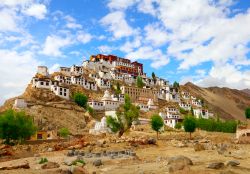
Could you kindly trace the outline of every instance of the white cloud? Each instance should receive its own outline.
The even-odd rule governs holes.
[[[56,63],[57,64],[53,64],[49,69],[49,73],[57,72],[59,70],[60,64]]]
[[[169,62],[169,58],[165,55],[164,55],[160,49],[153,49],[152,47],[146,46],[145,47],[141,47],[135,51],[133,52],[128,53],[125,57],[126,57],[132,60],[138,60],[136,59],[145,60],[150,60],[152,61],[151,66],[154,68],[158,68],[167,65]]]
[[[141,41],[142,43],[142,37],[138,35],[134,37],[132,41],[126,41],[125,44],[123,44],[120,48],[120,50],[127,53],[131,52],[136,48],[140,47],[142,45]]]
[[[114,11],[116,12],[112,12],[105,16],[100,20],[101,24],[109,28],[107,29],[114,34],[112,35],[117,39],[124,37],[130,36],[136,32],[128,25],[128,24],[125,18],[125,16],[124,12],[118,11]]]
[[[44,54],[48,56],[60,57],[64,55],[63,54],[61,51],[61,49],[68,46],[72,44],[72,43],[71,39],[67,37],[63,38],[59,36],[53,35],[49,36],[47,36],[42,52]]]
[[[38,19],[44,19],[47,12],[47,9],[45,5],[43,4],[32,4],[31,6],[26,9],[25,9],[23,13],[29,16],[32,16]]]
[[[77,40],[82,43],[85,44],[89,42],[90,42],[93,37],[91,34],[90,34],[82,31],[78,33],[77,36]]]
[[[98,47],[99,52],[103,54],[110,54],[115,48],[110,46],[104,45],[102,45]]]
[[[167,44],[165,43],[169,40],[167,32],[163,29],[165,28],[159,26],[159,24],[150,24],[148,25],[143,29],[146,31],[146,37],[145,39],[150,43],[155,46],[160,46],[164,44]]]
[[[33,53],[29,51],[23,52],[19,52],[1,49],[0,50],[0,58],[1,56],[0,63],[1,66],[0,71],[1,76],[0,81],[0,104],[1,104],[7,99],[22,94],[25,88],[30,81],[36,70],[36,68],[40,63],[34,58],[34,54]]]
[[[138,7],[137,7],[139,11],[144,13],[153,15],[154,16],[156,15],[157,11],[154,5],[154,3],[158,2],[158,0],[141,0],[138,5]]]
[[[138,0],[110,0],[108,4],[108,6],[111,10],[112,9],[124,10],[131,6],[135,4]]]
[[[67,28],[74,29],[81,29],[82,27],[82,25],[78,24],[75,19],[76,18],[71,17],[73,16],[67,15],[64,17],[67,22],[66,25]]]
[[[27,4],[32,2],[34,0],[1,0],[0,5],[0,6],[3,5],[11,7],[14,7],[18,5],[22,5],[23,6]]]
[[[3,32],[10,31],[17,31],[19,30],[16,23],[17,23],[18,17],[17,17],[15,12],[13,10],[7,9],[3,9],[1,10],[0,11],[0,32],[3,31]]]

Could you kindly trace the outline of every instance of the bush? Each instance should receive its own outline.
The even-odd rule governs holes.
[[[16,112],[13,110],[8,110],[0,115],[0,138],[4,140],[4,143],[9,144],[16,144],[17,142],[21,142],[26,139],[30,138],[36,132],[36,128],[33,123],[33,119],[29,116],[24,113],[26,112]]]
[[[87,109],[87,107],[88,97],[85,95],[81,93],[78,92],[74,94],[73,97],[74,102],[78,105],[86,109]]]
[[[175,126],[175,129],[181,129],[182,127],[182,123],[178,122]]]
[[[219,119],[210,119],[198,118],[200,119],[196,119],[196,124],[198,129],[199,128],[202,130],[214,132],[218,132],[231,133],[235,133],[237,128],[237,121],[230,120],[226,121],[223,121],[223,122]]]
[[[190,134],[190,140],[191,138],[191,133],[195,131],[196,127],[196,121],[194,117],[192,116],[186,116],[183,123],[185,132],[189,132]]]
[[[139,88],[143,88],[144,84],[142,78],[139,76],[137,76],[136,82],[136,86]]]
[[[152,129],[156,131],[157,133],[157,140],[158,138],[158,134],[160,129],[163,127],[164,123],[163,119],[157,114],[155,114],[151,116],[151,125]]]
[[[86,164],[84,160],[78,159],[76,160],[71,164],[73,165],[77,165],[75,164],[80,163],[84,165]]]
[[[247,119],[250,119],[250,107],[248,107],[245,111],[245,115]]]
[[[47,158],[41,158],[39,162],[39,164],[43,164],[49,161],[48,160]]]
[[[185,115],[189,113],[189,111],[182,108],[179,109],[180,113]]]
[[[67,138],[70,133],[71,132],[67,129],[69,128],[61,128],[61,130],[60,128],[58,132],[60,137]]]

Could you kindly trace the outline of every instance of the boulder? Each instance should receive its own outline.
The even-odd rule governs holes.
[[[181,155],[177,155],[179,156],[172,157],[168,159],[168,165],[175,163],[181,162],[182,163],[186,165],[193,165],[193,164],[192,160],[187,157]]]
[[[226,165],[227,166],[236,166],[240,165],[240,162],[236,160],[230,160],[232,161],[228,161]]]
[[[193,165],[193,164],[192,160],[187,157],[183,156],[179,155],[181,156],[177,156],[169,158],[168,163],[168,172],[171,173],[181,170],[187,172],[185,171],[189,171],[190,167],[188,166],[192,165]]]
[[[4,167],[0,167],[0,170],[8,170],[19,169],[23,168],[21,169],[29,169],[30,167],[28,162],[26,162],[22,164],[13,165]]]
[[[149,138],[148,140],[148,144],[152,144],[155,145],[156,143],[156,139],[154,138]]]
[[[64,164],[68,166],[70,166],[78,159],[74,157],[75,158],[65,158],[64,160]]]
[[[220,169],[224,167],[224,163],[220,162],[213,162],[215,163],[210,163],[207,167],[207,168],[214,169]]]
[[[48,162],[44,164],[40,167],[43,169],[48,169],[59,168],[60,166],[58,163],[54,162]]]
[[[69,157],[74,156],[74,152],[76,151],[72,150],[69,150],[67,154],[67,156],[71,156]]]
[[[102,164],[102,163],[101,159],[96,159],[98,160],[93,161],[93,165],[97,167],[97,166],[101,166]]]
[[[195,145],[193,146],[195,151],[201,151],[205,150],[205,146],[204,145],[200,143],[195,143],[197,144],[193,144]]]
[[[87,170],[85,168],[77,166],[71,166],[69,171],[70,171],[71,174],[89,174]]]

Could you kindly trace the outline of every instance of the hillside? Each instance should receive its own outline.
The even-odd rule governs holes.
[[[0,113],[8,109],[11,109],[16,98],[20,97],[24,99],[28,103],[28,107],[24,109],[26,113],[34,117],[34,120],[38,127],[44,130],[57,129],[55,128],[67,127],[72,133],[77,134],[82,133],[86,125],[86,121],[89,121],[89,117],[86,114],[84,109],[76,105],[74,102],[70,101],[64,100],[57,96],[53,93],[48,90],[44,89],[37,89],[33,88],[29,85],[26,89],[24,93],[20,96],[7,100],[6,101],[3,106],[0,107]]]
[[[212,87],[206,88],[202,88],[195,85],[189,82],[185,84],[182,88],[187,90],[192,94],[198,96],[204,100],[209,109],[210,109],[216,113],[218,113],[219,116],[224,119],[234,119],[243,120],[245,119],[244,112],[245,108],[250,105],[250,96],[245,94],[245,92],[239,90],[227,88]]]
[[[243,92],[249,96],[250,96],[250,89],[242,89],[244,90],[240,90]]]

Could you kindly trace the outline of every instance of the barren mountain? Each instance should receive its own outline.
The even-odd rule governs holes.
[[[224,119],[230,119],[245,120],[244,111],[246,107],[250,106],[250,97],[248,94],[247,96],[245,92],[239,90],[227,88],[212,87],[206,88],[202,88],[195,85],[189,82],[185,84],[182,88],[188,90],[190,93],[203,99],[208,108],[212,110],[213,112],[218,114],[218,116]]]
[[[250,89],[245,89],[241,90],[241,91],[250,96]]]

